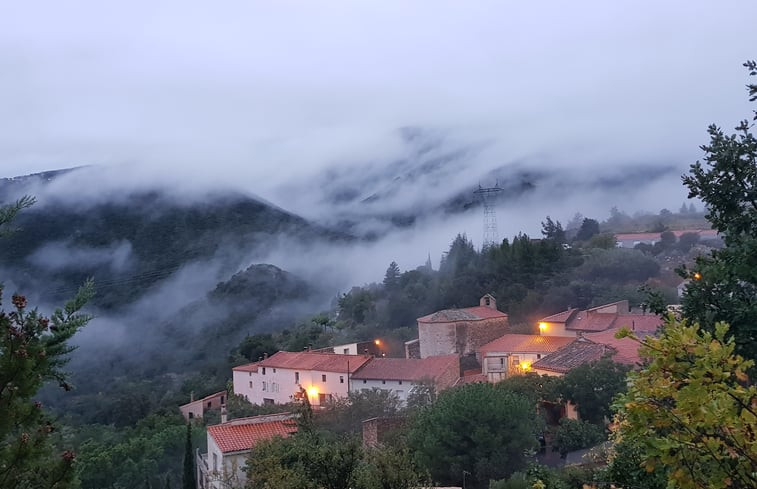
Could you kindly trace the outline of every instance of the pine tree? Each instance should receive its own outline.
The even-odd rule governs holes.
[[[61,489],[75,486],[75,477],[73,466],[75,455],[72,451],[55,452],[51,438],[56,429],[52,419],[45,413],[40,402],[33,399],[45,382],[53,381],[68,392],[71,388],[63,369],[68,355],[74,348],[67,345],[68,340],[89,321],[90,317],[79,312],[94,292],[91,280],[82,287],[74,298],[47,318],[34,309],[30,310],[25,296],[13,294],[11,301],[13,308],[9,313],[0,308],[0,414],[0,488],[52,488]],[[11,221],[20,210],[33,204],[35,199],[26,197],[13,204],[0,207],[0,234],[6,234]],[[0,285],[0,304],[3,291]]]
[[[399,280],[401,272],[398,264],[394,261],[392,261],[386,271],[385,276],[383,283],[384,287],[389,291],[393,291],[397,288],[399,284]]]
[[[192,426],[188,421],[187,426],[185,450],[183,465],[183,476],[182,489],[196,489],[195,465],[194,460],[194,456],[192,446]]]

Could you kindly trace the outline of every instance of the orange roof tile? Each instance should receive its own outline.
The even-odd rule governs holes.
[[[232,371],[254,372],[258,372],[258,362],[253,362],[255,363],[251,363],[234,367],[233,367]]]
[[[209,426],[207,429],[208,433],[213,439],[221,451],[225,453],[249,450],[260,442],[279,436],[285,438],[297,431],[297,426],[296,421],[290,419],[264,422],[253,422],[246,424],[236,424],[241,420],[233,420],[234,424],[230,423]]]
[[[316,352],[290,352],[280,351],[268,358],[258,362],[258,367],[285,368],[299,370],[312,370],[345,373],[349,370],[350,373],[354,372],[359,368],[369,361],[371,357],[364,355],[352,355]]]
[[[459,355],[443,355],[429,357],[422,359],[392,358],[374,358],[353,374],[351,379],[380,380],[396,380],[419,381],[425,378],[435,379],[451,369],[459,369]]]
[[[516,334],[506,334],[501,337],[494,340],[480,347],[479,351],[484,354],[492,352],[511,352],[534,353],[552,353],[576,340],[572,337],[546,336],[538,335]]]
[[[461,309],[448,309],[435,312],[417,319],[418,322],[427,323],[444,323],[462,321],[476,321],[495,318],[508,318],[507,314],[495,309],[485,306],[477,306]]]
[[[538,322],[555,322],[562,323],[567,322],[572,314],[578,310],[577,308],[572,308],[565,311],[543,318]]]
[[[662,325],[662,321],[661,317],[653,314],[628,314],[626,315],[622,315],[617,318],[613,326],[618,328],[625,327],[631,330],[639,332],[654,332]]]
[[[585,334],[585,338],[593,342],[610,346],[616,351],[611,358],[616,362],[636,366],[641,365],[642,360],[638,352],[640,346],[639,343],[629,338],[615,338],[615,334],[622,328],[618,327],[605,331]],[[642,338],[653,333],[647,331],[636,331],[635,334]]]

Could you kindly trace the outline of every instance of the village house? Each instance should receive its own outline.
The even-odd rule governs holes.
[[[589,363],[597,361],[605,357],[610,357],[616,352],[612,347],[580,337],[567,345],[552,353],[543,357],[535,362],[530,367],[530,371],[540,375],[562,376],[569,371],[579,366]]]
[[[297,432],[297,424],[293,414],[287,413],[242,418],[226,421],[224,412],[221,424],[207,426],[207,454],[197,454],[196,467],[197,485],[198,489],[227,489],[231,487],[242,487],[246,479],[245,467],[247,458],[255,446],[260,442],[277,437],[287,437]]]
[[[191,393],[191,398],[189,403],[180,406],[179,409],[186,420],[197,418],[203,418],[205,412],[212,410],[220,410],[226,403],[227,392],[224,390],[194,401],[194,395]]]
[[[333,346],[312,350],[315,352],[332,353],[350,355],[365,355],[380,356],[385,353],[381,339],[374,339],[376,340],[351,343]]]
[[[494,383],[504,379],[510,376],[528,372],[533,364],[544,356],[559,350],[575,340],[575,338],[567,337],[518,334],[506,334],[501,337],[480,347],[477,357],[482,365],[482,372],[487,381]]]
[[[449,309],[436,312],[417,319],[418,331],[418,345],[417,350],[412,344],[406,344],[406,351],[416,350],[421,358],[443,355],[456,354],[460,355],[473,354],[482,346],[506,333],[509,325],[508,316],[497,309],[495,298],[487,293],[480,300],[479,306],[460,309]]]
[[[350,376],[372,358],[367,355],[357,355],[314,352],[280,352],[266,358],[261,361],[233,368],[233,384],[235,393],[244,397],[253,404],[282,404],[290,402],[299,397],[304,392],[308,397],[309,402],[315,407],[322,406],[336,397],[346,397],[348,393]]]
[[[631,313],[628,300],[624,300],[584,310],[573,308],[541,319],[538,324],[540,335],[547,336],[557,336],[576,337],[580,334],[598,332],[616,328],[625,327],[634,331],[654,331],[661,325],[662,321],[659,316],[651,313]]]
[[[357,370],[350,378],[351,391],[368,390],[375,388],[392,391],[404,405],[409,395],[418,384],[424,382],[432,383],[437,392],[452,386],[460,379],[460,359],[458,355],[445,355],[418,359],[396,358],[373,358]]]

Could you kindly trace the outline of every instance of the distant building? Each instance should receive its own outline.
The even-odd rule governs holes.
[[[384,351],[380,340],[374,340],[370,341],[367,341],[351,343],[333,346],[312,350],[313,352],[330,353],[350,355],[366,355],[381,356]]]
[[[620,233],[615,235],[617,246],[624,248],[633,248],[639,244],[653,245],[661,240],[661,233]],[[671,231],[678,239],[684,234],[690,233],[697,234],[701,241],[718,241],[720,238],[716,230],[708,229],[691,229],[687,230],[679,230]]]
[[[481,298],[479,306],[460,309],[450,309],[439,311],[417,319],[419,338],[419,352],[421,358],[441,355],[456,354],[460,355],[473,354],[483,345],[501,336],[506,333],[509,325],[507,315],[499,311],[496,306],[496,299],[492,296],[487,294]]]
[[[287,352],[281,351],[258,362],[233,368],[233,378],[234,392],[244,397],[253,404],[282,404],[290,402],[305,392],[312,406],[322,406],[335,397],[346,397],[348,393],[349,377],[372,358],[370,356],[314,352]]]
[[[629,302],[625,300],[584,310],[572,308],[557,314],[540,319],[538,324],[541,336],[557,336],[576,337],[581,333],[590,333],[603,331],[615,328],[625,327],[635,331],[655,331],[662,323],[661,317],[653,314],[630,313]]]
[[[452,386],[457,382],[461,375],[460,368],[460,359],[458,355],[446,355],[418,359],[396,358],[373,358],[356,371],[350,378],[351,391],[368,390],[375,388],[392,391],[404,405],[416,385],[424,381],[432,382],[437,392]]]
[[[222,406],[226,403],[227,392],[225,390],[210,395],[198,400],[194,400],[192,395],[190,402],[179,407],[182,414],[186,420],[197,418],[203,418],[205,412],[212,410],[220,410]]]
[[[297,424],[293,414],[287,413],[268,415],[236,419],[207,427],[207,441],[208,451],[204,454],[198,454],[196,464],[198,489],[227,489],[231,487],[243,487],[246,480],[245,467],[247,458],[256,445],[261,442],[278,436],[285,438],[297,432]]]

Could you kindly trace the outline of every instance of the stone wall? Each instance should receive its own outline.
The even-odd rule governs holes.
[[[407,419],[403,417],[399,417],[385,418],[382,417],[378,418],[373,418],[363,421],[363,448],[376,448],[381,447],[386,439],[404,428],[407,423]]]
[[[502,317],[473,321],[463,321],[444,323],[418,323],[421,358],[433,356],[452,354],[467,354],[474,353],[483,345],[505,334],[508,328],[508,317]]]

